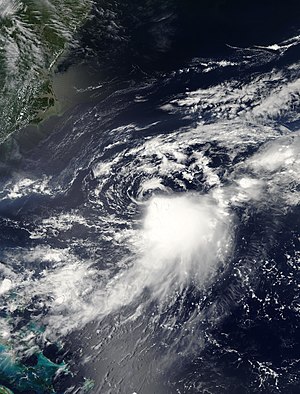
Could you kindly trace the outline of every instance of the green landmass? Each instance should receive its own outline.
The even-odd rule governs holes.
[[[9,389],[3,386],[0,386],[0,394],[13,394],[13,392]]]
[[[0,143],[4,141],[7,136],[16,130],[31,123],[37,123],[58,110],[59,106],[52,87],[52,77],[58,60],[69,47],[77,44],[74,40],[75,32],[82,24],[91,10],[92,0],[1,0],[0,5],[0,133]]]

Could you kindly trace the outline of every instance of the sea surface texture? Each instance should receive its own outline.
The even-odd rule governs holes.
[[[298,0],[273,1],[201,0],[114,0],[0,0],[0,393],[33,394],[298,394],[300,390],[300,185],[300,4]]]

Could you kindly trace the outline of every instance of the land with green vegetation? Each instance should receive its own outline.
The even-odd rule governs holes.
[[[90,12],[92,5],[92,0],[1,0],[0,5],[0,138],[0,143],[4,141],[7,136],[16,130],[25,126],[29,123],[38,123],[46,117],[58,111],[58,104],[52,86],[52,78],[58,60],[67,49],[76,44],[75,35],[77,29],[83,24]]]

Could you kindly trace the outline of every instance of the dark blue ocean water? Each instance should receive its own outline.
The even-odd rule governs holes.
[[[139,393],[143,394],[194,393],[299,393],[299,181],[300,159],[299,119],[299,19],[300,7],[296,1],[237,2],[238,1],[198,1],[96,2],[91,17],[77,33],[78,45],[65,56],[58,69],[57,80],[58,95],[71,102],[65,113],[47,120],[38,128],[31,126],[16,133],[9,140],[10,149],[1,165],[0,194],[0,238],[1,310],[0,381],[15,393]],[[71,69],[76,77],[72,87],[67,77]]]

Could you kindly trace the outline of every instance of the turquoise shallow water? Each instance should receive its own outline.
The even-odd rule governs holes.
[[[38,393],[56,393],[52,387],[53,378],[57,373],[60,370],[64,369],[65,365],[64,364],[58,365],[52,362],[43,355],[42,353],[34,354],[34,364],[30,366],[17,362],[10,349],[6,348],[3,344],[0,348],[0,360],[1,380],[4,382],[16,392],[22,392],[32,390]]]
[[[87,16],[84,2],[7,1],[0,6],[4,51],[0,55],[2,71],[2,136],[13,130],[2,152],[9,146],[9,154],[1,158],[0,195],[0,383],[17,394],[118,393],[165,394],[184,393],[242,394],[299,393],[298,306],[299,214],[299,39],[296,23],[299,7],[293,0],[283,7],[277,2],[263,2],[198,1],[98,1]],[[38,127],[16,130],[29,122],[43,81],[52,82],[46,97],[62,100],[64,113],[49,119]],[[15,60],[15,69],[6,65]],[[28,11],[35,22],[28,21]]]

